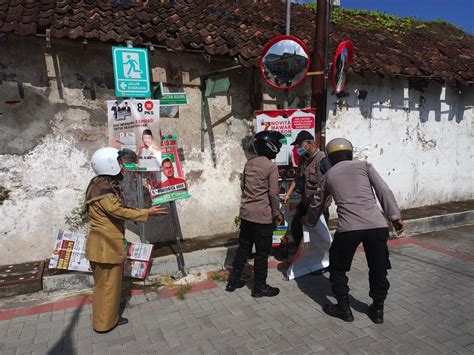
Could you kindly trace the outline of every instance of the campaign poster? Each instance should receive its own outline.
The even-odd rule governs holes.
[[[134,278],[145,279],[148,269],[150,262],[151,255],[153,248],[153,244],[134,243],[130,243],[127,250],[127,258],[124,263],[124,267],[123,276],[131,277]]]
[[[160,171],[161,157],[160,132],[159,122],[160,114],[160,107],[159,100],[135,100],[108,100],[107,105],[108,125],[109,145],[120,150],[127,150],[129,153],[123,159],[125,170],[136,171],[155,172]]]
[[[56,239],[54,248],[50,259],[49,268],[53,268],[86,272],[92,272],[89,261],[85,257],[85,247],[86,239],[84,234],[68,231],[58,230],[56,234]]]
[[[309,109],[268,110],[256,111],[257,127],[257,132],[272,130],[280,132],[285,136],[285,140],[281,149],[280,152],[275,159],[275,164],[284,166],[291,165],[296,166],[295,160],[296,161],[298,157],[294,157],[295,153],[295,149],[291,144],[296,138],[299,132],[306,130],[315,135],[315,109],[307,108]]]
[[[286,236],[288,229],[288,224],[286,220],[285,221],[284,225],[278,226],[276,226],[273,232],[272,239],[272,247],[277,247],[281,245],[282,239],[283,238]]]
[[[147,181],[152,205],[156,205],[191,197],[185,180],[179,156],[177,144],[177,139],[176,135],[161,136],[161,151],[162,155],[161,170],[161,177],[160,181]]]
[[[59,230],[56,233],[56,241],[50,259],[49,268],[54,269],[59,269],[86,272],[93,272],[89,260],[85,259],[85,254],[87,237],[85,234],[74,232]],[[123,243],[127,254],[124,263],[123,276],[142,279],[145,279],[150,263],[151,255],[153,248],[153,244],[133,243],[127,243]]]

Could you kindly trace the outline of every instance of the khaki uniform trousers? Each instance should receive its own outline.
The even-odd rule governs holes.
[[[100,332],[104,332],[110,330],[116,326],[119,318],[119,311],[121,294],[122,274],[122,264],[113,264],[97,263],[91,261],[90,263],[92,268],[94,281],[92,323],[93,329]]]

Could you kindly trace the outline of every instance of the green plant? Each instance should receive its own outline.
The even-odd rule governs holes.
[[[160,294],[161,288],[163,285],[160,281],[156,281],[158,282],[155,282],[145,286],[142,287],[146,294],[146,292],[153,292],[158,295]]]
[[[84,212],[84,208],[82,205],[72,209],[65,217],[65,222],[72,230],[76,231],[81,229],[85,227],[86,223],[86,222],[83,217]]]
[[[234,223],[237,228],[240,226],[240,221],[241,223],[240,216],[236,216],[234,219]]]
[[[176,294],[176,298],[180,300],[184,300],[187,294],[191,291],[192,287],[190,284],[186,284],[178,287]]]
[[[220,282],[226,282],[227,280],[227,270],[221,270],[219,271],[210,273],[209,275],[209,279],[213,281]]]
[[[395,15],[369,10],[362,10],[346,8],[334,8],[331,12],[331,23],[336,25],[341,24],[358,28],[362,28],[376,30],[385,30],[392,33],[402,34],[406,34],[416,29],[417,30],[423,29],[432,34],[438,34],[453,39],[462,40],[465,34],[463,29],[443,20],[425,21],[415,17],[399,17]],[[316,4],[312,3],[307,6],[314,12],[316,12]]]
[[[0,205],[2,205],[5,200],[9,199],[11,191],[2,186],[0,186]]]

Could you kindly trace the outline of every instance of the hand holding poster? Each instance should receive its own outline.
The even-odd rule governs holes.
[[[86,242],[87,238],[85,234],[67,231],[59,230],[56,234],[56,242],[50,259],[49,268],[87,272],[92,272],[89,261],[85,257]],[[123,276],[135,278],[144,279],[150,264],[151,253],[153,248],[153,244],[131,243],[127,243],[127,254],[127,258],[124,263],[124,267]],[[126,247],[124,243],[124,248]]]
[[[152,205],[161,204],[181,199],[190,197],[182,169],[177,147],[177,140],[176,135],[170,135],[162,137],[161,148],[162,153],[161,174],[161,181],[149,181],[148,184]]]
[[[152,244],[133,243],[129,243],[127,251],[127,258],[124,263],[124,268],[123,275],[134,278],[144,279],[146,275],[150,263],[151,253],[153,248]]]
[[[92,272],[89,261],[85,257],[85,252],[86,236],[83,234],[74,232],[58,230],[56,237],[55,245],[50,259],[49,268],[54,268],[68,270],[87,272]]]
[[[122,101],[108,100],[107,104],[109,145],[120,150],[127,149],[137,154],[137,160],[125,161],[124,164],[126,170],[152,171],[160,171],[161,155],[159,121],[159,100],[126,100]]]
[[[282,242],[282,238],[286,237],[286,236],[288,232],[289,218],[292,218],[291,217],[289,213],[288,206],[281,203],[280,204],[280,210],[282,211],[284,219],[283,225],[276,225],[274,228],[272,239],[272,247],[276,247],[280,246]],[[281,200],[283,199],[284,195],[279,194],[279,196]]]

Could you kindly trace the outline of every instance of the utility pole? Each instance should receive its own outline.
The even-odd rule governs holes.
[[[291,0],[286,0],[286,22],[285,33],[286,35],[290,35],[291,15]],[[285,88],[283,93],[284,95],[283,107],[285,110],[288,109],[289,94],[289,90]]]
[[[316,140],[319,141],[320,149],[324,149],[325,145],[325,132],[322,132],[322,128],[325,131],[327,108],[327,82],[328,70],[327,72],[328,50],[329,22],[330,4],[330,0],[317,0],[316,29],[315,41],[313,47],[313,54],[314,71],[319,74],[312,76],[312,87],[311,106],[316,109],[316,124],[315,128],[316,132]]]

